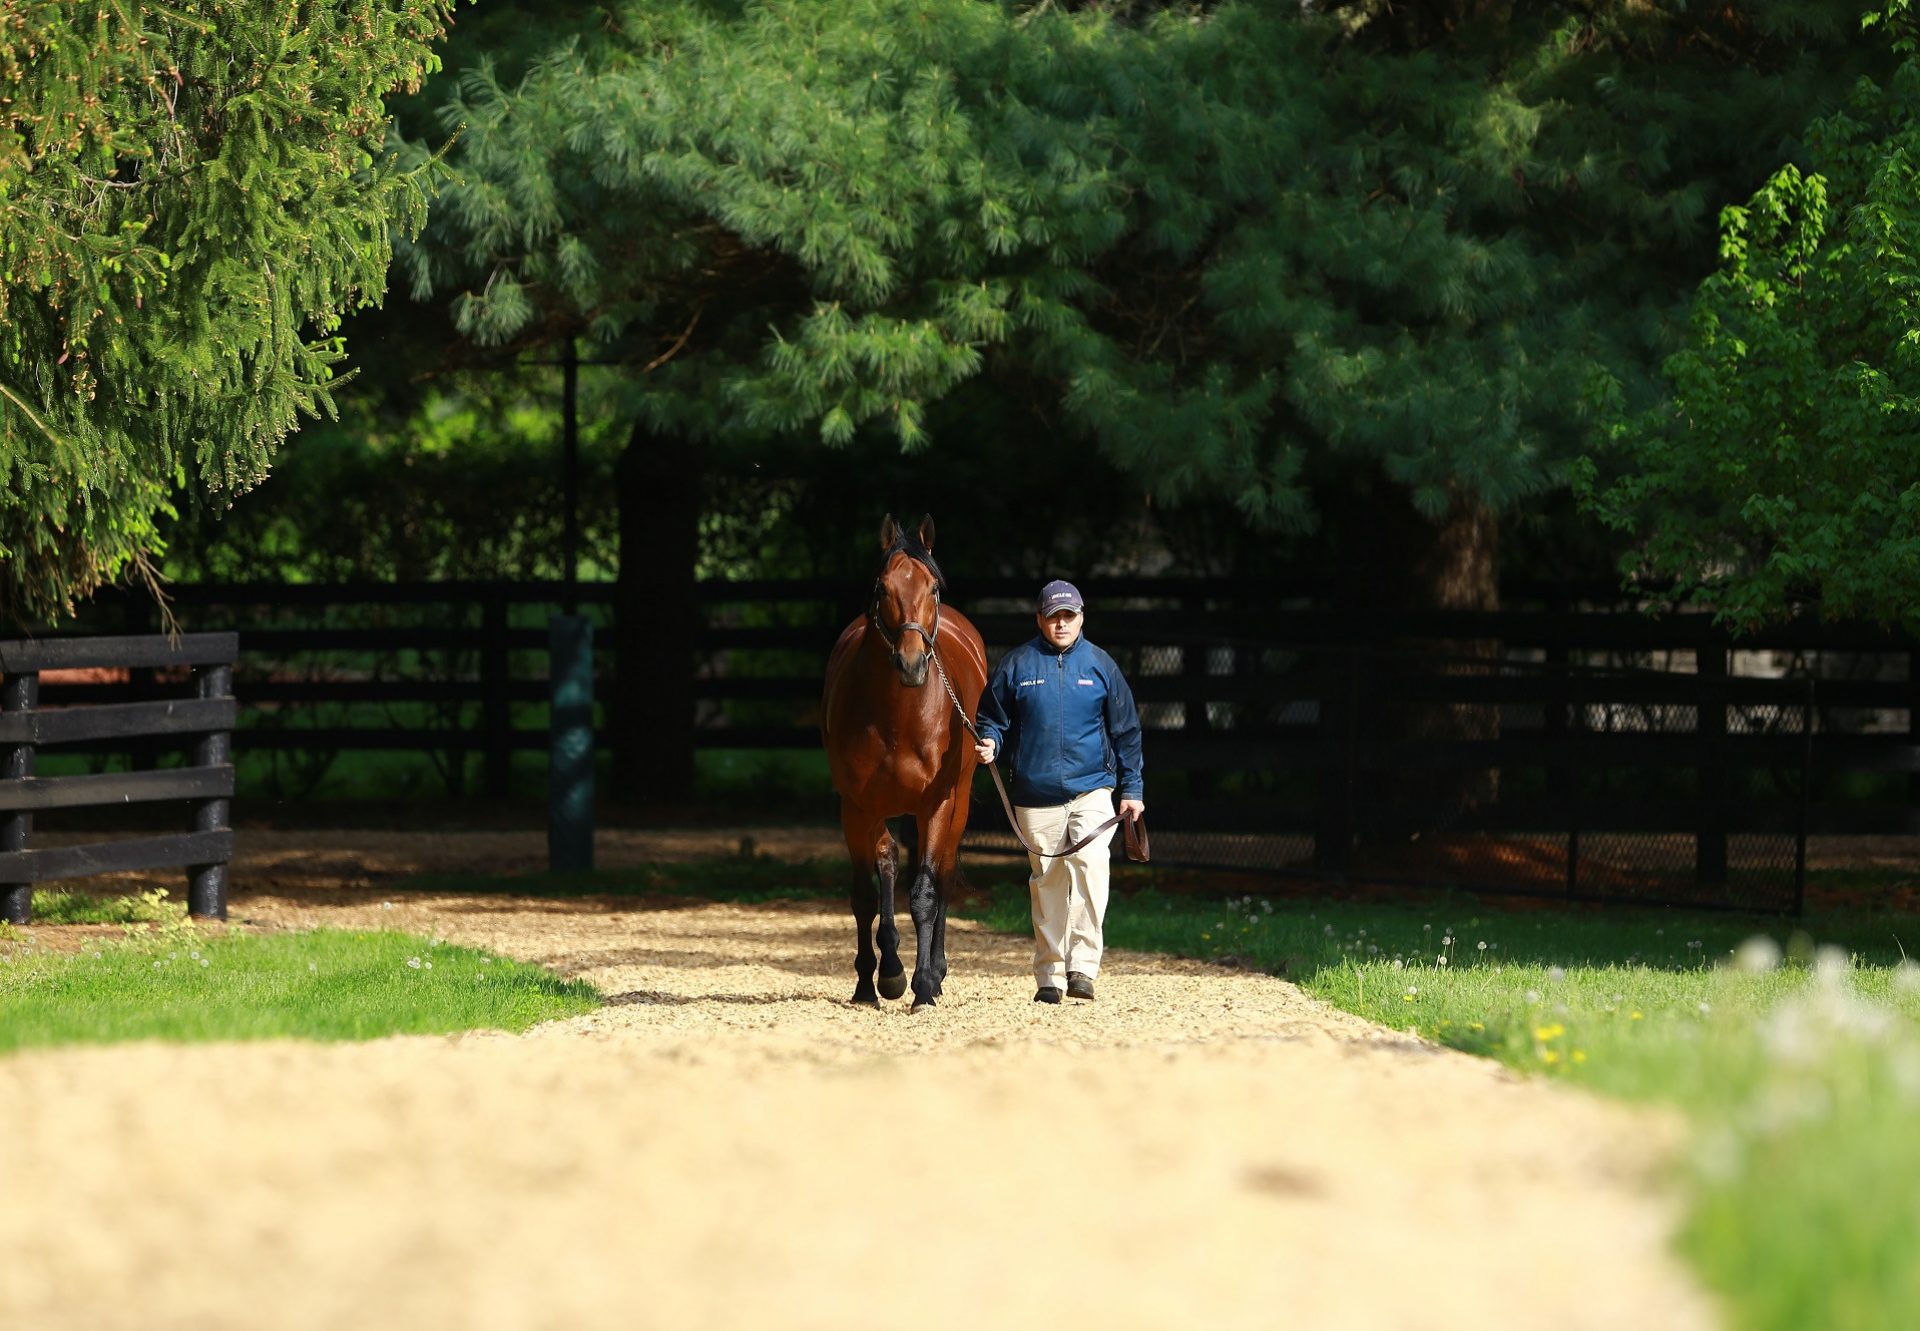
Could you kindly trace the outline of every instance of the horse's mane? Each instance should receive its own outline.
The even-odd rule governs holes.
[[[880,572],[882,576],[895,553],[903,553],[925,566],[935,579],[936,589],[942,593],[946,591],[944,576],[929,550],[922,544],[917,535],[902,528],[899,536],[883,553]]]

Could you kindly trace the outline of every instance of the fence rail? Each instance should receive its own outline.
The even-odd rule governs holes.
[[[1650,618],[1606,588],[1509,586],[1506,611],[1383,614],[1327,608],[1304,583],[1089,577],[1090,633],[1123,662],[1144,714],[1159,858],[1303,872],[1492,879],[1518,890],[1662,892],[1647,864],[1662,862],[1675,900],[1754,899],[1760,837],[1787,835],[1790,851],[1767,850],[1767,902],[1791,896],[1804,832],[1920,833],[1920,644],[1866,627],[1795,623],[1735,642],[1697,614]],[[260,753],[420,750],[448,755],[452,771],[477,758],[484,790],[503,794],[516,756],[546,750],[545,613],[569,597],[561,583],[178,587],[177,604],[189,624],[245,629],[245,742]],[[692,684],[686,743],[703,750],[815,751],[819,669],[837,633],[864,608],[869,586],[816,580],[699,584],[700,620],[677,650]],[[1032,634],[1028,581],[955,579],[952,595],[998,651]],[[48,695],[73,704],[151,703],[161,675],[135,669],[130,680],[65,683]],[[994,800],[976,801],[974,845],[1012,849]],[[617,608],[612,584],[579,584],[571,598],[606,626]],[[615,633],[596,635],[602,699],[618,700]],[[1347,814],[1336,818],[1331,792],[1349,791]],[[1531,867],[1491,872],[1500,855]],[[1470,864],[1461,838],[1480,838]]]
[[[0,919],[17,924],[29,923],[34,884],[106,873],[182,867],[187,868],[189,913],[199,917],[226,918],[227,870],[234,844],[228,816],[234,784],[230,737],[237,720],[231,682],[239,644],[234,632],[178,637],[101,637],[0,641]],[[188,802],[190,831],[52,848],[31,846],[35,813],[47,810],[106,807],[179,799]],[[194,697],[42,709],[42,674],[57,670],[175,670],[190,670]],[[192,741],[194,763],[189,767],[46,777],[34,776],[37,756],[42,747],[104,742],[118,744],[155,737]]]

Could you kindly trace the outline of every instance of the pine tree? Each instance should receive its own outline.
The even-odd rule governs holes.
[[[245,0],[182,0],[170,5],[114,0],[84,6],[53,0],[12,0],[0,8],[0,276],[0,617],[31,625],[71,612],[75,600],[130,570],[150,574],[158,520],[183,486],[232,497],[256,483],[299,416],[331,411],[341,314],[383,295],[393,227],[416,231],[425,216],[424,164],[385,144],[384,98],[437,68],[429,45],[443,30],[453,0],[336,0],[265,6]]]
[[[1853,32],[1854,5],[1790,0],[1733,7],[1614,3],[1517,7],[1479,4],[1016,6],[957,0],[729,4],[668,0],[628,7],[512,84],[469,70],[446,121],[467,127],[456,154],[463,181],[438,197],[429,245],[409,252],[417,291],[456,290],[460,329],[489,346],[582,334],[637,369],[634,410],[658,430],[773,449],[884,430],[908,451],[927,446],[930,404],[970,390],[1024,395],[1032,411],[1093,445],[1168,502],[1225,494],[1255,526],[1300,531],[1318,520],[1312,488],[1332,476],[1374,475],[1427,523],[1472,532],[1560,487],[1594,427],[1584,389],[1599,366],[1635,401],[1647,401],[1685,290],[1710,263],[1714,211],[1794,150],[1797,131],[1872,54]],[[1436,572],[1436,584],[1494,563],[1466,540],[1466,562]]]

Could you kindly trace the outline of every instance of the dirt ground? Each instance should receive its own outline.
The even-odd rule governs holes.
[[[1338,1012],[1271,977],[1127,953],[1109,954],[1095,1004],[1033,1005],[1027,943],[954,921],[946,998],[935,1011],[851,1009],[851,922],[832,904],[727,905],[388,893],[391,878],[424,869],[534,869],[545,852],[538,834],[410,835],[249,833],[233,875],[235,927],[383,926],[487,946],[591,981],[610,997],[604,1009],[513,1037],[490,1033],[341,1045],[126,1046],[1,1058],[0,1327],[30,1329],[307,1327],[614,1328],[1221,1328],[1708,1328],[1716,1319],[1668,1250],[1681,1124],[1543,1084]],[[605,833],[602,865],[709,852],[736,834]],[[744,831],[771,854],[812,853],[812,843]]]

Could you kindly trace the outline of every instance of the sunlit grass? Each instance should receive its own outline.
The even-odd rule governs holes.
[[[589,1011],[600,1001],[591,986],[478,950],[402,934],[324,930],[289,934],[207,936],[178,926],[150,936],[97,941],[78,954],[57,954],[35,943],[31,925],[0,941],[0,1053],[38,1046],[150,1039],[174,1041],[238,1040],[289,1037],[322,1040],[364,1040],[394,1034],[444,1033],[481,1028],[520,1031],[537,1022]]]

